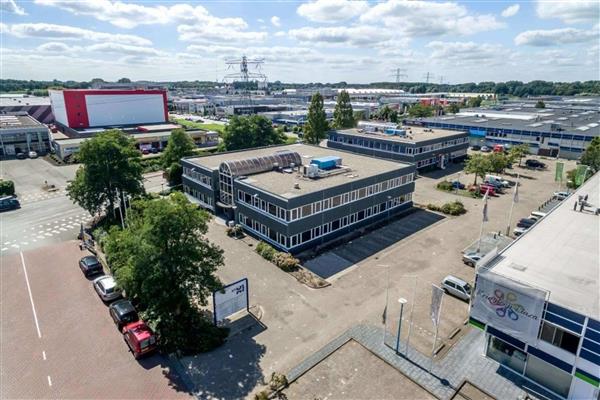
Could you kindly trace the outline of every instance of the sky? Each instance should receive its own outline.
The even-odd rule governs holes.
[[[338,82],[361,83],[394,81],[399,71],[401,81],[425,82],[428,72],[430,82],[445,83],[520,80],[582,81],[600,79],[600,1],[463,1],[382,0],[377,2],[337,0],[285,1],[213,1],[0,0],[1,78],[44,80],[90,80],[97,77],[108,81],[126,77],[135,80],[173,81],[184,80],[223,81],[226,74],[237,72],[240,68],[225,62],[243,57],[265,60],[260,67],[250,64],[250,72],[263,72],[269,81],[296,82]]]

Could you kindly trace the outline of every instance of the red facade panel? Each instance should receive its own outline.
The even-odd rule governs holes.
[[[89,121],[87,111],[87,105],[85,99],[85,92],[81,91],[75,91],[65,90],[63,92],[65,107],[67,115],[68,126],[75,129],[82,128],[89,128]]]

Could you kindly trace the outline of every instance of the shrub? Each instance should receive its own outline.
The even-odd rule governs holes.
[[[435,211],[441,211],[439,206],[438,206],[430,203],[429,204],[428,203],[426,207],[428,210]]]
[[[273,247],[268,244],[264,242],[259,242],[259,243],[256,247],[256,252],[260,255],[265,259],[269,261],[273,261],[275,256],[276,256],[277,252]]]
[[[453,215],[453,216],[458,215],[465,214],[466,210],[463,204],[459,201],[455,201],[453,202],[448,203],[444,204],[441,208],[441,211],[446,214]]]
[[[273,261],[279,268],[286,272],[292,271],[296,268],[300,261],[288,253],[282,252],[277,252],[274,256]]]
[[[238,238],[243,236],[243,229],[241,225],[237,224],[232,227],[227,227],[226,232],[229,237],[233,237]]]
[[[254,399],[257,400],[268,400],[269,398],[269,393],[265,390],[264,390],[260,392],[256,394],[255,393]]]
[[[437,187],[438,189],[446,191],[452,191],[453,189],[452,183],[448,181],[443,181],[439,183],[438,182]]]
[[[15,194],[14,183],[13,181],[9,180],[0,180],[0,195],[3,196],[12,196]]]
[[[270,379],[269,386],[271,390],[276,391],[287,386],[288,382],[287,377],[283,374],[275,372],[273,372]]]

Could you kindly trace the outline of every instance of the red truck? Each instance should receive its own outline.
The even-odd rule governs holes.
[[[142,321],[140,320],[124,326],[122,331],[124,339],[136,359],[154,352],[157,348],[157,342],[155,333]]]

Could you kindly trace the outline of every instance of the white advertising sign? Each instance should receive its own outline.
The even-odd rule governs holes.
[[[432,285],[432,295],[430,309],[430,316],[434,325],[437,326],[439,322],[441,305],[444,292],[441,288],[435,285]]]
[[[214,321],[215,325],[222,323],[227,317],[237,312],[245,309],[247,310],[249,306],[248,301],[248,282],[247,277],[238,281],[225,286],[222,290],[213,292]]]
[[[488,272],[478,274],[475,291],[472,301],[471,316],[507,334],[524,342],[533,343],[537,338],[545,304],[546,292],[542,290],[528,286],[488,271]]]

